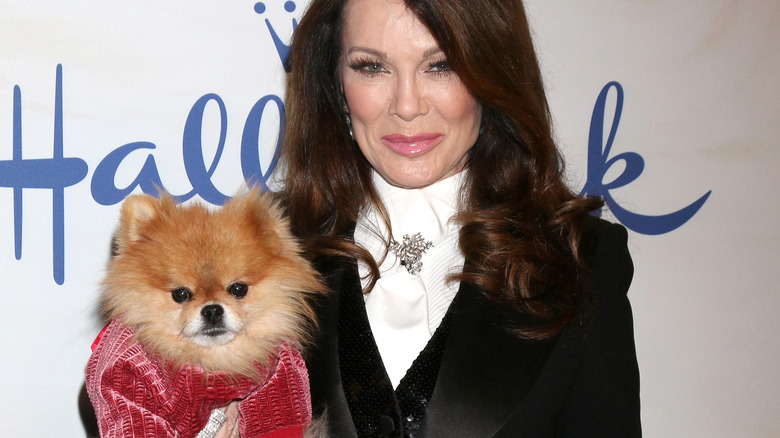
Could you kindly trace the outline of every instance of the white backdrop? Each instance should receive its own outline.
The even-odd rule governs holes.
[[[642,414],[646,437],[687,437],[780,436],[776,414],[780,389],[780,342],[776,339],[780,276],[776,269],[780,231],[777,224],[780,153],[780,3],[757,0],[704,0],[640,2],[527,0],[560,142],[566,155],[572,186],[611,197],[611,209],[604,214],[629,226],[636,271],[631,293],[642,382]],[[76,403],[92,341],[101,327],[95,304],[120,201],[131,188],[156,182],[177,194],[191,196],[195,191],[213,202],[236,191],[246,173],[268,175],[273,168],[284,75],[281,60],[288,40],[306,1],[140,1],[109,4],[95,0],[73,2],[0,0],[0,291],[6,310],[0,321],[0,376],[0,418],[4,437],[83,436]]]

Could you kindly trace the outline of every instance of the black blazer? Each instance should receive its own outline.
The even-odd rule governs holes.
[[[626,294],[633,274],[633,265],[626,245],[627,235],[624,227],[589,217],[585,239],[590,265],[590,287],[596,300],[594,317],[586,328],[572,326],[554,338],[542,341],[523,340],[509,333],[497,323],[506,315],[473,286],[462,284],[450,308],[450,322],[437,379],[418,437],[640,437],[639,375],[634,344],[632,314]],[[314,411],[321,412],[326,406],[330,436],[351,437],[358,435],[345,395],[343,378],[350,368],[339,363],[339,337],[344,331],[344,320],[364,321],[361,335],[375,350],[364,359],[377,368],[370,390],[393,392],[376,350],[363,308],[339,322],[340,300],[361,293],[355,261],[319,260],[317,266],[334,293],[319,306],[320,335],[308,359]],[[376,423],[389,422],[396,429],[387,436],[399,436],[399,413],[385,415],[378,406]]]

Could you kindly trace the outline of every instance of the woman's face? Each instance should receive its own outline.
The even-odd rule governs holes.
[[[351,0],[345,9],[342,57],[340,61],[340,75],[355,138],[361,151],[376,171],[390,184],[407,188],[421,188],[457,173],[465,167],[467,153],[478,138],[481,108],[452,71],[444,54],[426,27],[399,0]]]

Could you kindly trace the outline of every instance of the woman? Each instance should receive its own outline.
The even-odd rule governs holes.
[[[326,412],[330,436],[508,436],[640,436],[638,371],[633,339],[631,310],[626,295],[633,271],[624,228],[588,216],[600,201],[579,198],[564,185],[562,160],[552,138],[549,110],[522,2],[518,0],[313,0],[294,34],[287,98],[287,121],[282,157],[287,172],[283,195],[296,233],[334,293],[320,306],[320,336],[308,363],[315,412]]]

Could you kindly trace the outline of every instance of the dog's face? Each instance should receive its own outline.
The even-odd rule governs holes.
[[[211,210],[201,205],[179,206],[169,198],[154,199],[148,196],[132,196],[123,203],[120,229],[117,235],[117,254],[111,262],[105,282],[104,306],[111,317],[121,317],[125,325],[139,327],[137,334],[140,340],[165,356],[200,362],[209,361],[208,356],[235,354],[239,348],[266,340],[278,342],[279,336],[294,337],[302,328],[301,316],[310,317],[310,310],[302,297],[303,293],[322,290],[312,269],[298,254],[298,247],[290,235],[279,211],[266,196],[261,196],[255,191],[229,201],[222,209]]]
[[[204,215],[201,210],[179,210],[146,230],[148,238],[134,243],[122,257],[126,259],[139,258],[129,261],[128,265],[142,262],[147,268],[140,280],[144,290],[138,289],[138,301],[150,318],[145,323],[149,330],[174,334],[183,340],[202,347],[211,347],[228,343],[245,330],[246,323],[262,318],[263,303],[274,301],[273,289],[264,284],[266,277],[263,266],[269,266],[275,252],[263,251],[263,240],[241,229],[235,218],[225,218],[222,211]]]
[[[247,295],[249,287],[245,282],[237,281],[225,287],[223,293],[206,291],[201,287],[195,289],[203,296],[198,299],[190,288],[183,286],[171,290],[171,297],[174,302],[180,305],[180,334],[188,341],[203,347],[209,347],[230,342],[245,327],[242,320],[240,303],[231,303],[232,300],[241,300]],[[230,295],[230,299],[225,295]]]
[[[172,299],[184,307],[191,308],[185,313],[193,313],[187,318],[187,322],[184,326],[182,332],[185,338],[198,345],[205,347],[222,344],[232,340],[243,326],[240,318],[232,311],[230,306],[224,305],[221,300],[212,300],[200,305],[188,305],[188,302],[194,300],[193,292],[188,287],[178,287],[171,292]],[[228,285],[225,291],[235,299],[239,300],[245,297],[249,288],[246,283],[238,281]]]

